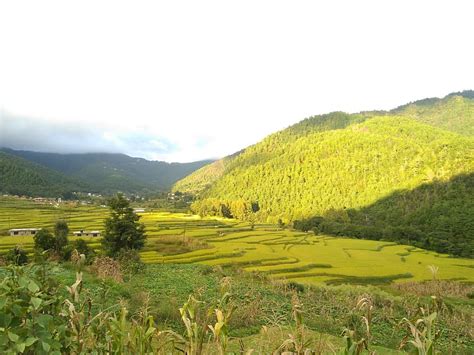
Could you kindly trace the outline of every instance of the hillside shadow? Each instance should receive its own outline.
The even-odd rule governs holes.
[[[363,239],[384,240],[413,245],[418,247],[465,257],[474,257],[474,173],[457,175],[449,181],[436,181],[424,184],[412,190],[400,190],[368,206],[358,209],[344,209],[333,212],[330,216],[316,216],[300,221],[295,221],[295,228],[303,230],[312,230],[332,235],[354,237]]]

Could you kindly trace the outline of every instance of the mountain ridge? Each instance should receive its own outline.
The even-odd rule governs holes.
[[[151,192],[161,190],[168,190],[174,182],[204,165],[208,164],[212,160],[206,160],[188,163],[170,163],[158,161],[151,161],[141,158],[137,158],[118,153],[76,153],[72,154],[48,153],[1,148],[0,151],[10,155],[16,156],[65,175],[82,181],[89,186],[91,191],[107,193],[113,193],[117,191],[136,193]]]

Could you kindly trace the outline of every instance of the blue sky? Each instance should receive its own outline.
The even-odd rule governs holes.
[[[374,109],[389,109],[413,100],[474,88],[472,33],[472,1],[316,1],[171,1],[46,1],[1,1],[0,9],[0,145],[42,151],[69,152],[108,151],[167,161],[188,161],[225,156],[257,142],[268,134],[288,126],[308,116],[338,110],[349,112]]]

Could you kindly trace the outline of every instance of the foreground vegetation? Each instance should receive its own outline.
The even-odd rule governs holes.
[[[76,259],[70,264],[58,265],[47,262],[25,267],[11,267],[1,270],[0,305],[3,315],[0,319],[0,350],[4,353],[58,353],[66,350],[73,353],[107,352],[116,353],[181,353],[196,354],[243,353],[280,353],[286,351],[301,353],[310,349],[316,353],[327,354],[356,354],[374,352],[381,354],[394,354],[405,351],[416,351],[420,354],[451,353],[468,354],[474,347],[472,328],[473,315],[470,300],[444,298],[435,284],[429,285],[429,292],[437,294],[435,298],[427,296],[399,295],[396,289],[381,290],[373,287],[321,286],[307,287],[297,284],[273,283],[262,275],[242,273],[232,269],[213,268],[196,265],[149,265],[134,275],[124,276],[126,282],[114,281],[111,276],[121,274],[120,266],[107,276],[99,277],[92,267],[79,266],[81,261]]]

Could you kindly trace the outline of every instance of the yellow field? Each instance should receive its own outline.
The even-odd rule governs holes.
[[[303,283],[335,283],[380,284],[413,280],[423,280],[432,278],[428,265],[439,266],[438,279],[455,279],[474,282],[474,260],[454,258],[412,247],[385,242],[332,237],[279,229],[273,225],[257,225],[252,229],[248,224],[236,221],[216,218],[203,218],[193,215],[159,212],[147,212],[142,214],[142,221],[147,227],[148,240],[145,249],[140,253],[145,263],[201,263],[209,265],[234,265],[248,271],[258,271],[266,273],[275,279],[288,279]],[[31,202],[5,199],[0,199],[0,254],[18,243],[30,252],[33,250],[33,237],[11,237],[7,235],[8,228],[52,227],[55,220],[61,218],[67,220],[71,230],[86,229],[103,229],[103,220],[107,215],[108,209],[100,207],[56,207],[35,204]],[[177,254],[163,248],[176,244],[191,245],[191,251],[177,248]],[[85,238],[95,249],[100,249],[100,242],[99,238]]]

